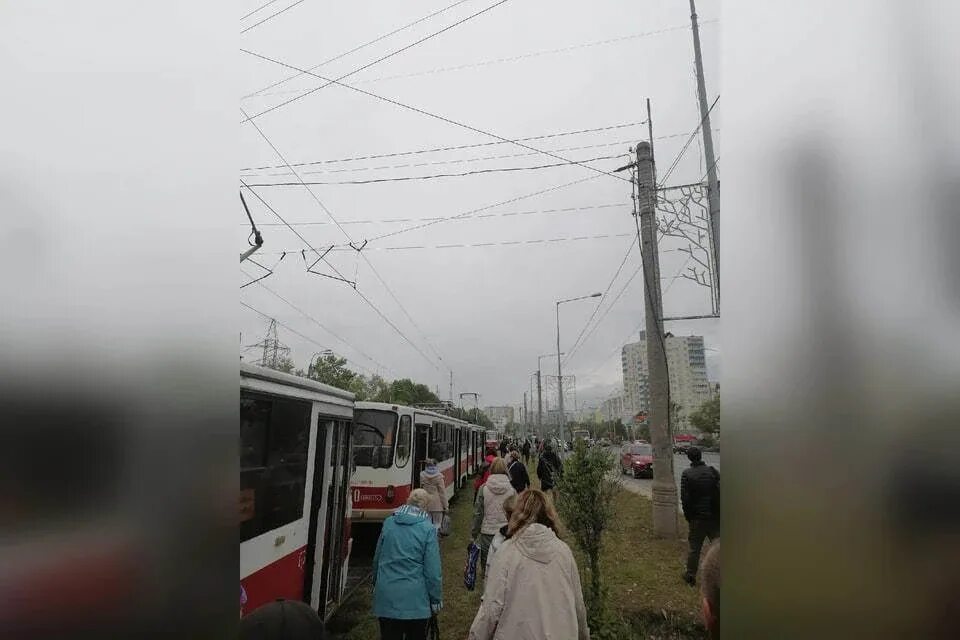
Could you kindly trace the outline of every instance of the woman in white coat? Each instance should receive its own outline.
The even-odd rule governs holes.
[[[586,612],[578,570],[570,548],[557,537],[558,517],[547,495],[538,490],[529,489],[518,497],[509,525],[509,537],[498,550],[487,578],[481,606],[470,629],[469,640],[541,640],[547,638],[589,640]]]

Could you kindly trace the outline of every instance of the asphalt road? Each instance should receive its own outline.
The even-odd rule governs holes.
[[[635,479],[631,475],[621,474],[624,488],[635,493],[648,497],[652,497],[652,479]],[[680,478],[682,471],[690,466],[690,462],[684,454],[674,454],[674,473],[676,481],[678,493],[680,489]],[[711,465],[720,471],[720,453],[703,452],[703,459],[706,464]],[[615,452],[619,453],[619,448],[615,448]]]

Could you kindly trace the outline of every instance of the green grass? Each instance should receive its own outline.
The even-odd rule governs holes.
[[[708,637],[698,618],[700,607],[696,589],[687,586],[681,579],[687,546],[683,540],[655,540],[651,528],[651,501],[622,489],[616,497],[616,517],[605,537],[602,568],[611,611],[621,627],[615,636],[624,640],[673,640],[702,639]],[[469,592],[463,587],[462,574],[470,531],[473,492],[471,481],[451,507],[452,534],[441,541],[441,556],[443,567],[444,607],[439,617],[441,637],[454,639],[466,638],[480,602],[480,590]],[[340,640],[372,640],[379,637],[377,621],[371,614],[372,588],[367,584],[358,589],[353,596],[338,612],[327,627],[331,637]],[[579,566],[583,569],[582,554],[575,548]],[[538,486],[535,469],[531,469],[531,480]]]

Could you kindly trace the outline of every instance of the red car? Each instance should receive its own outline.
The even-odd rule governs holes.
[[[621,452],[620,464],[622,473],[632,473],[635,478],[653,478],[653,458],[651,445],[646,443],[632,443],[623,445]]]

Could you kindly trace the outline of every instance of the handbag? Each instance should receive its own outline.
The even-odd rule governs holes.
[[[451,520],[448,514],[444,513],[442,517],[441,523],[439,529],[439,534],[442,536],[449,536],[451,531]]]
[[[433,614],[428,624],[426,636],[426,640],[440,640],[440,636],[438,620],[437,615]]]
[[[478,563],[480,555],[480,547],[472,540],[467,549],[467,556],[464,569],[464,586],[469,591],[473,591],[476,587]]]

